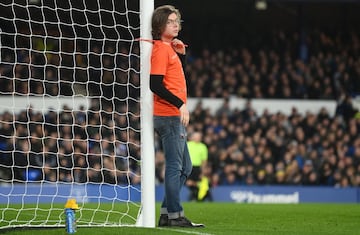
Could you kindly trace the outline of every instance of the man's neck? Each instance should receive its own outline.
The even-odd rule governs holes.
[[[161,41],[165,42],[163,43],[171,44],[171,42],[173,39],[174,38],[164,37],[165,36],[161,37]]]

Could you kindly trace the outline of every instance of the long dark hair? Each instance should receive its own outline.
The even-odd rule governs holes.
[[[157,40],[161,39],[161,36],[163,32],[164,31],[170,14],[174,13],[176,14],[179,21],[181,20],[181,15],[178,9],[171,5],[164,5],[155,9],[152,16],[152,33],[153,39]],[[181,29],[181,23],[178,28]]]

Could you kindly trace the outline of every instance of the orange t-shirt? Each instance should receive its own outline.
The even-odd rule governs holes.
[[[164,75],[164,79],[163,81],[165,88],[169,90],[173,94],[179,98],[185,103],[187,99],[187,93],[186,82],[185,77],[180,59],[176,52],[173,49],[170,44],[160,41],[155,41],[153,46],[151,60],[151,69],[150,74],[155,75]],[[167,101],[154,94],[154,115],[161,116],[178,116],[180,113],[179,109]]]

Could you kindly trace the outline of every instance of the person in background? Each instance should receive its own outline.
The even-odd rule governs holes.
[[[205,168],[207,163],[208,155],[208,149],[206,145],[202,141],[202,134],[203,133],[199,132],[192,133],[188,142],[187,143],[193,168],[191,173],[186,183],[190,191],[189,200],[192,201],[196,200],[197,201],[201,201],[205,199],[209,192],[209,182],[208,178],[205,173]],[[201,191],[200,189],[201,186]]]
[[[203,227],[203,224],[195,224],[185,217],[184,211],[180,201],[180,195],[181,189],[192,170],[192,166],[187,144],[187,138],[186,127],[189,122],[189,112],[187,106],[187,93],[186,82],[181,59],[185,60],[186,49],[184,43],[180,40],[176,38],[181,28],[181,15],[178,9],[170,5],[164,5],[155,9],[152,16],[152,26],[153,46],[151,58],[150,84],[150,88],[154,95],[154,128],[160,139],[165,156],[165,196],[161,206],[158,226],[199,227]]]

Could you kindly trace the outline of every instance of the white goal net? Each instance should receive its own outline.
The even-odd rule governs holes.
[[[142,124],[144,117],[141,113],[141,97],[148,94],[140,88],[142,62],[140,49],[146,48],[136,39],[149,30],[140,28],[142,17],[149,21],[149,15],[142,16],[140,9],[144,1],[128,0],[1,0],[0,5],[1,49],[0,82],[0,229],[22,226],[46,226],[59,227],[65,225],[64,206],[69,198],[75,198],[80,208],[76,214],[78,226],[115,226],[130,225],[153,226],[153,221],[144,222],[143,210],[148,210],[143,203],[143,173]],[[147,13],[151,13],[154,7],[150,4]],[[152,211],[149,219],[153,220]]]

